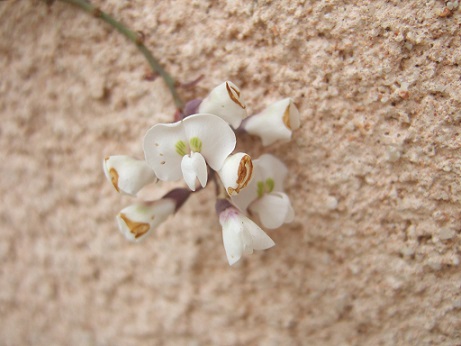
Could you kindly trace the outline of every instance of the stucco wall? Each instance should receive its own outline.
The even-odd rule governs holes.
[[[152,124],[171,120],[175,108],[162,80],[145,81],[147,64],[134,46],[105,24],[59,1],[49,8],[40,1],[0,1],[0,220],[0,332],[2,345],[167,345],[461,345],[461,118],[460,41],[461,9],[443,17],[444,1],[301,1],[95,1],[100,7],[146,35],[146,44],[177,79],[188,82],[203,74],[204,78],[194,89],[180,90],[185,99],[205,96],[211,88],[228,78],[241,87],[251,114],[279,98],[292,97],[300,109],[302,124],[291,143],[263,148],[257,138],[246,137],[239,143],[256,157],[263,152],[273,152],[283,159],[291,170],[286,186],[297,214],[295,222],[269,233],[277,247],[247,257],[233,268],[227,265],[211,187],[194,195],[178,214],[160,227],[155,235],[140,244],[129,244],[117,230],[113,215],[134,200],[117,194],[102,175],[101,160],[107,154],[127,154],[142,158],[142,136]],[[140,193],[144,198],[158,198],[178,183],[158,184]]]

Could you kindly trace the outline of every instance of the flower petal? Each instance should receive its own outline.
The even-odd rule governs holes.
[[[274,182],[273,192],[284,192],[284,187],[283,189],[285,179],[288,173],[288,169],[283,162],[273,155],[269,154],[264,154],[257,159],[253,160],[254,168],[256,174],[261,177],[261,181],[265,181],[268,179],[272,179]]]
[[[196,179],[198,179],[202,187],[205,187],[207,180],[207,168],[205,160],[203,156],[199,153],[194,152],[189,155],[184,156],[181,163],[181,168],[185,182],[192,191],[196,191]]]
[[[277,141],[287,142],[291,139],[292,131],[300,127],[299,112],[291,99],[287,98],[270,105],[261,112],[246,119],[242,126],[249,133],[260,137],[264,146],[269,145]]]
[[[199,107],[199,113],[207,113],[216,115],[223,119],[235,129],[238,128],[241,122],[247,115],[246,106],[240,95],[240,91],[238,87],[230,81],[227,81],[214,88],[206,98],[202,102]]]
[[[138,160],[128,156],[122,155],[113,155],[105,158],[103,162],[103,167],[106,177],[112,184],[117,191],[126,194],[135,196],[139,190],[149,183],[156,181],[156,177],[153,170],[150,168],[144,160]]]
[[[219,215],[219,220],[222,227],[223,235],[223,241],[228,261],[230,265],[234,264],[241,258],[243,254],[249,254],[253,253],[253,250],[262,250],[267,249],[275,245],[273,241],[262,229],[233,206],[226,200],[218,200],[216,209]],[[229,206],[222,210],[221,207],[227,205]]]
[[[182,177],[181,166],[181,161],[183,156],[189,153],[188,141],[184,131],[182,122],[177,122],[172,124],[157,124],[148,130],[144,138],[143,147],[147,164],[153,169],[156,175],[160,180],[171,181],[177,180]]]
[[[274,156],[270,154],[264,154],[257,159],[253,160],[253,176],[246,188],[242,189],[239,194],[231,196],[232,203],[238,207],[241,211],[246,212],[251,203],[267,193],[278,192],[283,192],[284,181],[288,173],[288,169],[284,163]],[[269,182],[270,184],[271,190],[266,192]],[[260,191],[261,186],[263,189]]]
[[[231,200],[234,205],[243,212],[246,213],[249,205],[258,198],[257,182],[263,179],[262,178],[260,173],[253,164],[253,172],[252,177],[248,185],[237,194],[231,196]]]
[[[291,205],[291,203],[287,195],[279,192],[280,193],[270,193],[265,195],[250,205],[250,211],[258,215],[263,226],[270,229],[274,229],[279,227],[283,224],[292,221],[294,217],[294,211]]]
[[[133,204],[123,209],[116,217],[120,232],[131,242],[138,242],[147,237],[151,232],[154,229],[168,218],[168,216],[173,214],[177,205],[174,200],[166,198],[151,202]]]
[[[248,232],[251,237],[252,241],[252,248],[255,250],[264,250],[275,246],[274,242],[260,227],[251,220],[246,218],[242,221],[244,225],[244,229]]]
[[[237,153],[232,155],[231,155],[225,160],[223,165],[218,173],[222,181],[227,192],[230,196],[237,195],[240,191],[246,187],[252,178],[253,166],[250,156],[244,153]]]
[[[230,266],[239,261],[243,253],[243,248],[242,239],[240,235],[243,231],[242,225],[237,218],[230,216],[226,215],[234,209],[230,208],[222,212],[220,216],[220,223],[222,227],[223,241],[227,259]]]
[[[295,213],[290,201],[289,209],[285,218],[284,224],[285,223],[289,223],[293,222],[295,217]]]
[[[211,168],[217,171],[220,169],[224,161],[234,149],[236,144],[236,138],[234,132],[225,121],[217,116],[209,114],[198,114],[187,117],[183,121],[184,129],[187,139],[190,140],[197,138],[201,141],[201,148],[200,152],[204,157]]]

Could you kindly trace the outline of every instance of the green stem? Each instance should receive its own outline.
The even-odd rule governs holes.
[[[162,67],[158,61],[150,52],[144,44],[143,39],[141,35],[129,29],[120,22],[85,0],[57,0],[59,1],[73,5],[109,24],[137,46],[137,47],[144,56],[148,62],[153,71],[159,74],[163,79],[172,95],[175,105],[181,111],[184,105],[176,89],[176,83],[172,76]],[[43,0],[48,2],[50,0]]]

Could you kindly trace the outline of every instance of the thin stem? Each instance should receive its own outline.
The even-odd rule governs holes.
[[[176,89],[176,83],[172,76],[164,69],[143,43],[143,35],[139,33],[132,31],[114,18],[85,0],[57,0],[59,1],[73,5],[109,24],[137,46],[139,50],[145,57],[153,71],[159,74],[163,79],[172,95],[175,105],[178,109],[182,110],[184,104],[179,95]],[[45,0],[44,1],[49,2],[49,0]]]

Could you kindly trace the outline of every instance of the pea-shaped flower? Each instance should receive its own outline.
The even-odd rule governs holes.
[[[223,241],[224,246],[229,265],[232,265],[238,261],[245,254],[252,254],[254,250],[264,250],[273,247],[275,244],[273,240],[257,225],[226,200],[222,199],[216,202],[216,210],[218,214],[220,223],[222,227]]]
[[[168,218],[168,216],[173,214],[175,210],[175,205],[174,201],[166,199],[161,199],[153,202],[145,202],[133,204],[123,209],[116,217],[117,222],[120,232],[124,235],[127,240],[134,242],[138,242],[148,236],[152,231],[154,229]]]
[[[236,144],[236,138],[233,131],[226,121],[215,115],[207,114],[196,114],[188,117],[181,121],[170,124],[157,124],[147,131],[143,144],[146,162],[153,170],[158,179],[165,181],[174,181],[183,177],[190,189],[195,191],[197,178],[202,187],[206,186],[208,175],[207,164],[214,170],[218,171],[222,166],[225,160],[234,149]]]
[[[117,192],[135,196],[139,190],[149,183],[156,181],[155,175],[152,169],[148,166],[144,160],[138,160],[126,155],[115,155],[106,157],[103,162],[103,169],[107,179],[112,183]]]
[[[246,187],[251,180],[252,176],[253,166],[250,156],[245,153],[236,153],[229,156],[225,161],[222,167],[218,172],[218,174],[229,196],[237,195],[240,191]]]
[[[188,198],[191,193],[190,190],[178,188],[170,191],[160,199],[153,201],[135,203],[123,209],[117,214],[116,219],[120,231],[129,241],[138,242],[144,239],[171,215],[173,215],[184,203]]]
[[[214,114],[220,117],[230,124],[234,129],[238,128],[243,119],[247,116],[246,106],[241,96],[241,93],[238,87],[230,81],[226,81],[213,89],[205,99],[201,103],[199,107],[199,113],[207,113]]]
[[[292,131],[298,129],[300,125],[299,112],[293,102],[290,98],[286,98],[270,105],[261,112],[255,115],[248,117],[242,124],[243,129],[250,134],[259,136],[261,138],[263,146],[267,146],[277,141],[287,142],[291,139]]]
[[[283,183],[288,173],[287,166],[273,155],[265,154],[253,161],[253,177],[248,186],[237,195],[231,197],[233,203],[243,211],[249,210],[250,212],[258,215],[263,226],[270,229],[279,228],[282,224],[291,222],[294,218],[294,212],[289,198],[283,191]]]

